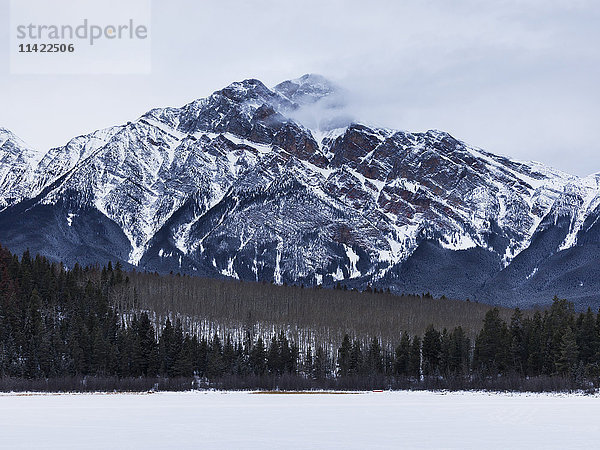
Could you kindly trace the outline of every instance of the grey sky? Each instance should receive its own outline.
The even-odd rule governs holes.
[[[0,0],[1,33],[0,68],[0,126],[10,129],[36,148],[63,145],[70,137],[131,120],[155,106],[179,106],[242,78],[258,78],[269,85],[310,72],[321,73],[355,93],[351,103],[354,115],[372,124],[414,131],[440,128],[471,144],[515,158],[537,160],[575,174],[584,175],[600,171],[600,146],[596,137],[600,115],[600,26],[600,1],[510,0],[487,2],[466,0],[376,1],[252,1],[154,0],[152,14],[152,73],[148,75],[10,75],[7,54],[9,1]]]

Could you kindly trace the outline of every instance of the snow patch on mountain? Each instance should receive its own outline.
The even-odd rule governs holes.
[[[577,241],[577,236],[589,214],[595,210],[600,204],[600,175],[592,175],[581,180],[577,185],[571,188],[576,192],[580,199],[580,204],[578,208],[571,213],[571,224],[569,232],[559,247],[559,251],[567,249],[576,245]]]

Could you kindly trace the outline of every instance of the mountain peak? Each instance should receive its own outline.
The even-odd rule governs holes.
[[[323,76],[318,74],[306,74],[296,79],[287,80],[275,86],[274,90],[300,105],[314,103],[339,91],[339,87]]]
[[[14,133],[7,129],[2,127],[0,127],[0,140],[4,142],[5,141],[11,139],[18,139]]]
[[[320,74],[306,74],[296,79],[287,80],[275,86],[273,90],[291,101],[299,107],[289,113],[290,117],[312,130],[327,131],[347,126],[356,119],[347,111],[347,96],[345,90]]]
[[[9,152],[15,155],[23,158],[33,164],[35,164],[41,160],[43,153],[31,149],[27,143],[26,143],[11,131],[0,126],[0,146],[5,152]]]
[[[241,81],[237,81],[232,83],[223,89],[217,92],[235,101],[243,101],[250,98],[269,97],[273,95],[273,92],[268,89],[259,79],[246,79]]]

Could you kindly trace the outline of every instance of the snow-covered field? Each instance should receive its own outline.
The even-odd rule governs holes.
[[[514,394],[402,392],[344,394],[257,394],[245,392],[191,392],[187,393],[38,395],[0,394],[0,447],[5,448],[176,448],[286,448],[498,448],[595,448],[600,434],[600,396]]]

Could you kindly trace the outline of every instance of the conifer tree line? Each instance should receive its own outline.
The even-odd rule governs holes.
[[[546,312],[525,313],[516,309],[507,321],[498,308],[489,309],[474,339],[460,326],[438,329],[430,324],[421,335],[398,330],[398,340],[391,345],[373,332],[373,337],[366,341],[350,330],[335,344],[311,340],[304,342],[293,341],[283,330],[261,335],[248,333],[233,336],[225,331],[208,335],[192,332],[178,320],[167,318],[157,326],[150,311],[120,309],[114,297],[117,287],[130,284],[130,274],[111,264],[101,269],[76,267],[68,270],[39,256],[33,257],[27,252],[20,259],[0,247],[0,386],[15,386],[6,380],[47,380],[69,377],[81,384],[90,379],[112,378],[115,390],[127,384],[118,380],[139,379],[149,380],[184,379],[182,386],[233,388],[308,388],[317,387],[354,389],[375,388],[455,388],[504,387],[518,389],[596,388],[600,377],[600,315],[590,310],[577,314],[572,303],[557,298]]]

